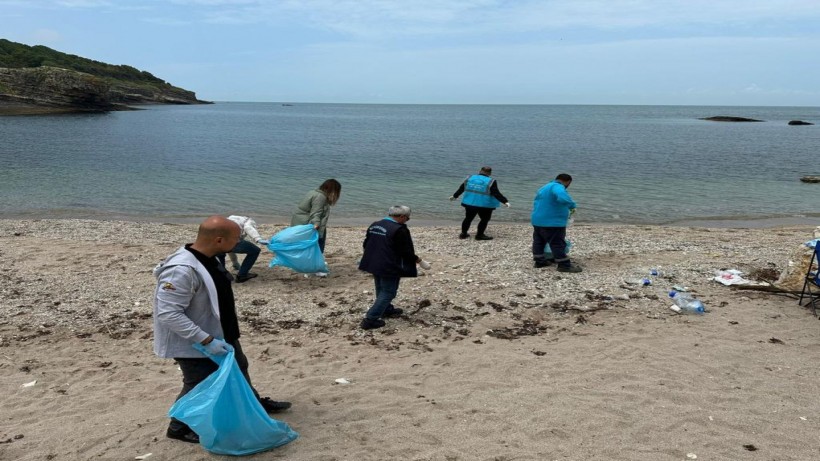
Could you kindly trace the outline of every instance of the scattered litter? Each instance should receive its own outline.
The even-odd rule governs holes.
[[[727,286],[732,285],[742,285],[765,286],[771,285],[769,283],[756,281],[747,279],[742,276],[742,272],[738,270],[733,269],[731,270],[721,270],[715,271],[715,275],[714,280]]]
[[[146,453],[148,454],[137,456],[134,458],[137,460],[144,460],[152,456],[152,453]]]
[[[820,242],[820,239],[814,239],[804,243],[804,245],[810,248],[815,248],[818,242]]]
[[[351,384],[351,383],[348,379],[344,378],[339,378],[335,380],[335,383],[338,384],[344,385]]]
[[[697,459],[697,455],[693,453],[687,453],[687,458],[692,459]]]
[[[676,291],[681,292],[685,292],[689,291],[689,287],[685,286],[677,285],[673,285],[672,288],[673,289]]]
[[[734,269],[728,270],[720,270],[715,272],[714,280],[727,286],[732,285],[747,285],[752,283],[748,280],[742,277],[742,272]]]
[[[22,384],[21,387],[30,387],[34,386],[37,382],[36,380],[30,382]]]
[[[807,421],[807,418],[806,417],[802,417],[801,415],[800,419],[804,421]]]
[[[709,420],[711,421],[715,421],[714,420],[713,416],[709,416]]]
[[[773,337],[769,339],[769,342],[775,344],[785,344],[784,341],[781,340],[775,337]]]
[[[742,446],[749,451],[757,451],[758,449],[755,445],[751,444],[746,444]]]

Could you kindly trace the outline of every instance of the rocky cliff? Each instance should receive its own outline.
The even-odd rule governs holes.
[[[207,103],[197,99],[195,93],[166,84],[159,87],[135,82],[123,82],[72,70],[45,66],[32,68],[0,68],[0,114],[28,114],[58,112],[93,112],[130,109],[127,104],[194,104]]]
[[[102,79],[91,75],[69,70],[49,67],[14,69],[0,68],[0,109],[4,106],[18,113],[26,113],[26,107],[31,108],[31,112],[47,112],[51,110],[104,111],[117,109],[109,94],[110,86]]]

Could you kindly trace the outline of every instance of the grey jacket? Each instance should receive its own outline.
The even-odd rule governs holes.
[[[321,239],[325,237],[326,231],[326,227],[330,212],[330,205],[324,192],[318,189],[308,193],[297,206],[297,210],[293,214],[290,226],[310,224],[318,226],[317,230]]]
[[[165,358],[202,358],[207,357],[193,348],[193,344],[204,341],[209,335],[219,338],[224,337],[221,325],[216,288],[210,275],[205,267],[183,246],[156,267],[153,272],[158,281],[154,296],[154,351],[157,356]]]

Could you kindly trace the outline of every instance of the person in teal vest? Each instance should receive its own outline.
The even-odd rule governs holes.
[[[575,273],[582,272],[582,268],[571,263],[567,255],[566,228],[570,217],[575,211],[577,205],[567,191],[572,181],[570,174],[561,173],[551,182],[541,187],[535,195],[531,217],[531,223],[533,227],[533,237],[532,250],[535,268],[542,268],[557,262],[557,270],[561,272]],[[552,259],[547,258],[544,250],[548,244],[552,255]]]
[[[494,238],[485,234],[486,229],[495,208],[503,203],[506,207],[510,207],[509,201],[500,192],[496,181],[490,177],[493,168],[483,165],[478,174],[467,177],[456,192],[450,198],[451,202],[463,194],[461,205],[465,208],[465,217],[462,223],[462,229],[459,238],[464,239],[469,237],[469,228],[475,217],[479,216],[480,221],[477,227],[476,240],[490,240]]]

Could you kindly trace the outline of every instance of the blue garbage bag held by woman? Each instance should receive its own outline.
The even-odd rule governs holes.
[[[199,343],[193,346],[207,355],[219,365],[218,369],[176,402],[169,410],[168,415],[185,423],[199,436],[200,444],[208,451],[215,454],[241,456],[269,450],[295,440],[299,436],[286,423],[270,418],[257,399],[235,360],[233,350],[222,356],[210,355]]]
[[[274,258],[270,263],[268,267],[281,266],[290,268],[297,272],[304,273],[329,272],[325,260],[318,243],[319,236],[317,231],[312,224],[306,224],[286,228],[274,235],[270,240],[267,248],[276,254]]]

